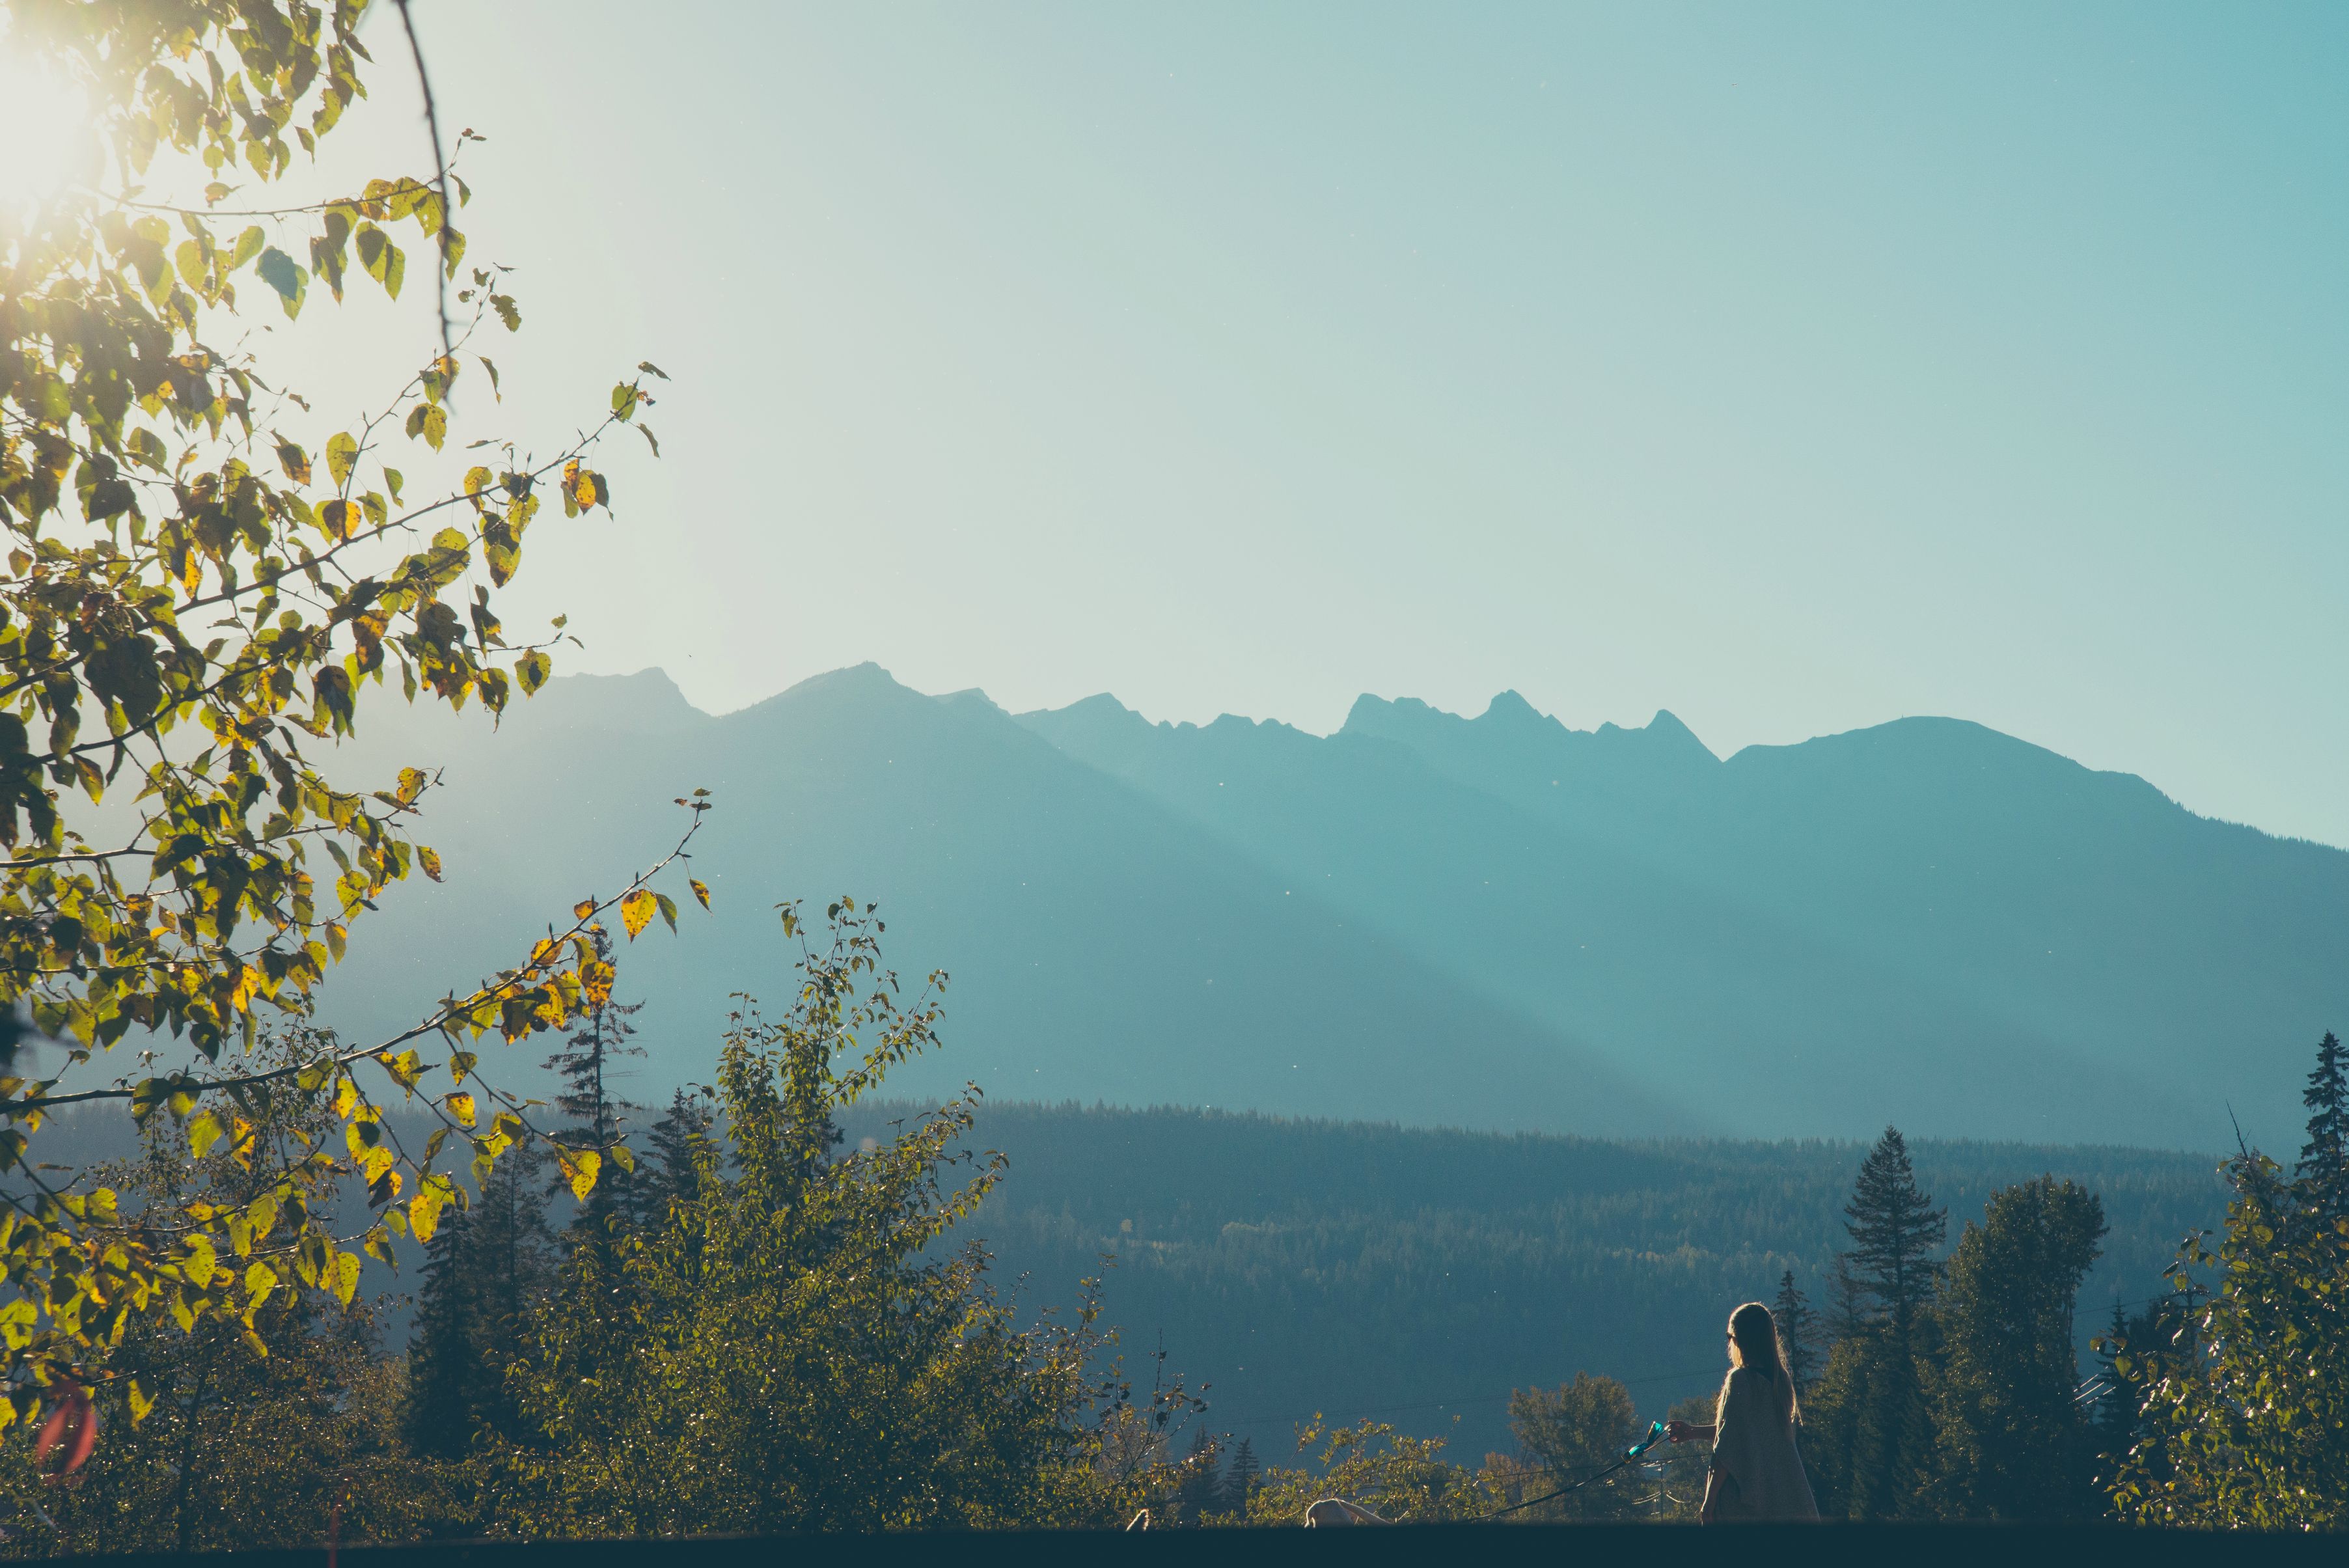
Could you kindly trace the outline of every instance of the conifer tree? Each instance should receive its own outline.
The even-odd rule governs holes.
[[[1897,1128],[1889,1127],[1864,1162],[1846,1213],[1853,1247],[1847,1255],[1872,1318],[1903,1353],[1913,1349],[1918,1324],[1932,1298],[1938,1272],[1932,1255],[1947,1240],[1947,1210],[1933,1208],[1930,1198],[1917,1184],[1905,1140]]]
[[[565,1147],[605,1153],[620,1143],[625,1129],[611,1086],[617,1058],[644,1055],[643,1047],[630,1043],[636,1032],[632,1020],[645,1004],[617,1002],[607,986],[616,958],[609,930],[599,925],[589,930],[595,956],[608,982],[599,995],[593,992],[575,1030],[544,1064],[560,1075],[564,1085],[554,1102],[568,1125],[555,1137]],[[636,1207],[632,1171],[623,1163],[606,1158],[601,1165],[597,1180],[574,1220],[574,1228],[600,1234],[607,1231],[615,1215],[631,1215]],[[550,1191],[567,1190],[571,1185],[568,1174],[558,1169]]]
[[[1251,1440],[1243,1436],[1235,1450],[1223,1481],[1220,1511],[1245,1517],[1250,1499],[1257,1489],[1262,1466],[1253,1452]]]
[[[1905,1141],[1896,1127],[1889,1127],[1864,1161],[1846,1213],[1853,1247],[1837,1259],[1843,1334],[1820,1380],[1806,1430],[1806,1453],[1816,1459],[1822,1511],[1857,1519],[1900,1518],[1917,1513],[1930,1469],[1935,1430],[1925,1396],[1924,1361],[1931,1352],[1930,1306],[1938,1271],[1931,1256],[1946,1238],[1946,1215],[1917,1184]]]
[[[532,1155],[518,1150],[501,1160],[470,1210],[449,1211],[428,1248],[427,1271],[410,1346],[406,1439],[414,1454],[448,1459],[463,1458],[484,1433],[509,1438],[520,1430],[504,1376],[522,1346],[552,1275],[552,1241]]]
[[[650,1129],[647,1138],[648,1165],[638,1186],[639,1202],[647,1217],[663,1216],[671,1200],[691,1201],[700,1193],[702,1167],[717,1153],[711,1132],[711,1113],[706,1099],[675,1089],[669,1107]]]
[[[411,1454],[450,1461],[462,1458],[471,1446],[475,1422],[474,1404],[485,1376],[473,1327],[475,1314],[469,1293],[472,1282],[464,1243],[469,1213],[453,1208],[446,1213],[427,1248],[407,1365],[408,1390],[403,1407],[403,1438]]]
[[[1806,1396],[1818,1373],[1817,1325],[1805,1293],[1796,1286],[1791,1268],[1784,1271],[1773,1309],[1782,1350],[1799,1396]]]
[[[1178,1522],[1187,1525],[1197,1525],[1207,1512],[1219,1509],[1224,1492],[1223,1480],[1219,1475],[1217,1449],[1204,1427],[1195,1428],[1193,1440],[1187,1452],[1176,1494]]]
[[[2137,1382],[2119,1364],[2137,1328],[2123,1303],[2115,1303],[2106,1330],[2093,1342],[2098,1366],[2097,1376],[2105,1390],[2095,1402],[2093,1421],[2099,1485],[2108,1485],[2135,1440],[2142,1398]]]
[[[2308,1140],[2301,1152],[2295,1174],[2323,1217],[2336,1220],[2349,1212],[2349,1055],[2333,1032],[2326,1032],[2319,1044],[2316,1068],[2311,1073],[2302,1101],[2309,1111]]]

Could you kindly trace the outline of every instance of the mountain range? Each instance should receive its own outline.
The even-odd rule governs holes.
[[[735,992],[788,1002],[792,953],[773,912],[781,900],[877,900],[901,971],[948,971],[947,1051],[893,1074],[893,1094],[941,1095],[971,1078],[995,1097],[1203,1106],[1421,1125],[1626,1136],[1865,1137],[1891,1122],[1916,1135],[2220,1148],[2245,1134],[2295,1151],[2300,1083],[2317,1035],[2349,1016],[2349,853],[2194,815],[2136,776],[2097,772],[1972,722],[1926,717],[1718,758],[1669,712],[1639,728],[1574,732],[1506,691],[1475,719],[1366,695],[1331,736],[1229,716],[1206,725],[1153,723],[1107,696],[1015,716],[975,691],[925,696],[869,664],[831,672],[722,718],[695,711],[663,673],[557,679],[492,732],[474,715],[389,711],[344,758],[354,783],[410,763],[439,773],[422,832],[447,864],[445,882],[405,884],[360,925],[322,1012],[350,1034],[398,1026],[451,986],[471,983],[586,893],[613,891],[683,827],[672,797],[707,787],[717,803],[693,848],[717,910],[626,945],[620,992],[645,999],[636,1099],[706,1076]]]

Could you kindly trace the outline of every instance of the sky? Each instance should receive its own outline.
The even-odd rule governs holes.
[[[673,377],[651,419],[662,449],[613,452],[616,519],[540,524],[509,622],[564,611],[585,644],[564,667],[607,673],[659,665],[712,711],[868,658],[926,691],[978,687],[1015,711],[1108,691],[1154,719],[1268,716],[1326,732],[1363,691],[1475,713],[1505,687],[1580,728],[1672,710],[1719,753],[1931,712],[1972,719],[2100,767],[2139,773],[2197,811],[2349,846],[2349,9],[2336,5],[841,5],[415,0],[443,119],[489,136],[465,153],[473,257],[512,264],[526,328],[497,348],[506,401],[468,409],[543,442],[601,410],[611,379],[648,358]],[[425,165],[396,13],[377,7],[373,88],[343,155]],[[361,307],[302,347],[312,383],[361,402],[368,344],[413,344],[429,302],[413,286],[395,311]]]

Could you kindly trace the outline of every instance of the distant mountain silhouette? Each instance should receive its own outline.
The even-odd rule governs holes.
[[[621,991],[647,997],[642,1099],[706,1073],[731,991],[786,1001],[791,971],[772,905],[850,893],[880,900],[902,971],[951,970],[947,1053],[891,1079],[895,1093],[937,1093],[972,1077],[996,1096],[1209,1105],[1296,1114],[1587,1133],[1867,1137],[1889,1119],[1920,1135],[2220,1147],[2230,1099],[2253,1137],[2285,1141],[2310,1042],[2349,1012],[2349,854],[2195,817],[2134,776],[2096,773],[1972,723],[1925,718],[1719,760],[1668,712],[1640,729],[1575,732],[1506,692],[1475,720],[1365,696],[1331,737],[1228,717],[1206,726],[1152,724],[1107,696],[1014,719],[975,692],[924,697],[870,664],[818,677],[736,714],[699,714],[662,674],[557,680],[496,732],[443,715],[401,714],[349,758],[356,770],[414,763],[446,770],[425,831],[450,865],[445,886],[404,886],[366,922],[326,1012],[354,1033],[398,1022],[592,889],[610,889],[674,835],[673,795],[708,786],[719,803],[696,849],[719,912],[626,947]]]

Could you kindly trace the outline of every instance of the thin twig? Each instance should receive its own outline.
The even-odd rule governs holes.
[[[438,126],[436,103],[412,19],[409,0],[396,0],[419,78],[436,173],[434,184],[440,200],[440,223],[438,237],[442,260],[436,269],[436,294],[444,358],[454,358],[447,301],[449,236],[453,217],[446,183],[446,163]]]

